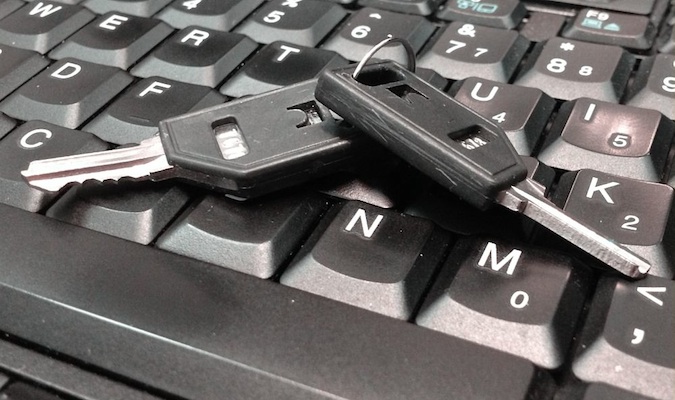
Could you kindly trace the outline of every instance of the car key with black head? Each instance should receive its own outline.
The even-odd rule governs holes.
[[[649,263],[631,252],[607,239],[565,214],[544,196],[544,189],[536,182],[526,178],[526,167],[502,130],[488,120],[424,81],[392,60],[365,65],[361,64],[322,73],[317,84],[316,98],[350,123],[365,132],[412,165],[476,207],[485,209],[495,202],[530,217],[616,270],[630,277],[637,278],[645,276],[650,267]]]
[[[301,83],[256,96],[244,98],[213,107],[161,121],[158,135],[135,146],[94,153],[34,161],[22,174],[31,185],[50,191],[57,191],[67,185],[92,180],[101,181],[125,179],[156,180],[176,178],[225,193],[235,198],[250,198],[287,187],[338,170],[352,169],[357,166],[367,142],[371,144],[368,150],[372,153],[372,142],[367,137],[338,119],[314,98],[316,79]]]

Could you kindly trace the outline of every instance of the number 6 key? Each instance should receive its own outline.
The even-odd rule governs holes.
[[[101,152],[34,161],[21,173],[29,184],[48,191],[57,191],[70,184],[88,181],[116,181],[123,178],[155,181],[176,178],[201,186],[221,191],[235,198],[250,198],[293,185],[341,169],[352,169],[358,164],[366,137],[354,129],[336,120],[328,109],[314,99],[315,79],[260,95],[234,101],[217,106],[161,121],[158,135],[143,141],[139,145]]]

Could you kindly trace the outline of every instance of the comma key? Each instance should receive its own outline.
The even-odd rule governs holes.
[[[675,332],[675,281],[652,276],[640,281],[630,281],[613,277],[604,277],[598,284],[583,331],[582,331],[572,366],[573,373],[582,381],[603,383],[656,399],[671,399],[675,389],[675,348],[672,343]]]
[[[625,178],[592,170],[565,173],[561,178],[552,199],[565,213],[588,226],[604,236],[632,251],[649,261],[652,266],[650,274],[671,278],[675,272],[675,250],[672,245],[675,241],[675,214],[673,207],[674,189],[668,185]]]

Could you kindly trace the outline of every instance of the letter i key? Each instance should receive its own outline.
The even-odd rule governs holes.
[[[358,65],[325,72],[318,79],[316,98],[350,123],[361,129],[396,154],[474,206],[484,210],[495,202],[531,218],[621,273],[632,278],[643,278],[651,266],[647,261],[601,235],[567,215],[545,198],[537,183],[526,178],[526,168],[503,131],[486,119],[425,82],[410,71],[393,62],[388,61],[365,65],[374,52],[392,40],[401,42],[408,50],[410,69],[415,70],[414,52],[403,39],[389,38],[374,47]]]

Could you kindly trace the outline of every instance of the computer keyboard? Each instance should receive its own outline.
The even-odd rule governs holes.
[[[1,0],[0,13],[0,399],[614,399],[675,399],[675,162],[675,1],[661,0],[81,0],[45,1]],[[624,278],[535,223],[500,207],[478,211],[372,141],[368,158],[353,168],[261,197],[240,201],[177,181],[151,182],[87,183],[54,193],[30,187],[20,174],[34,160],[128,146],[155,135],[160,120],[313,79],[322,71],[355,63],[388,34],[407,40],[418,54],[418,75],[502,127],[543,192],[568,214],[652,263],[648,278],[634,281]],[[375,56],[406,63],[405,51],[388,45]]]

